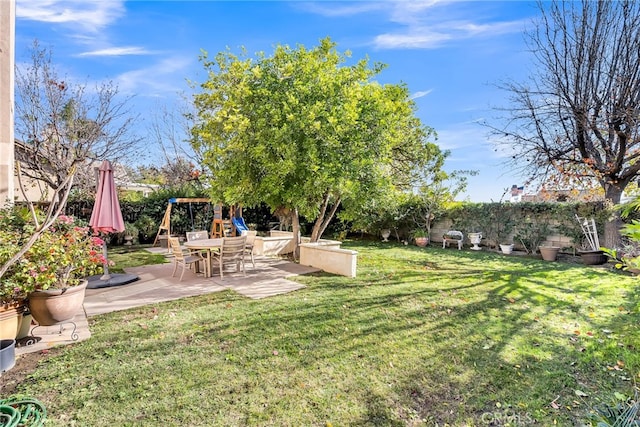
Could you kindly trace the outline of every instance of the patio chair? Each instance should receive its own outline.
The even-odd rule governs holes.
[[[237,237],[224,237],[223,240],[222,246],[219,253],[212,256],[218,261],[221,280],[223,277],[224,264],[229,263],[234,263],[236,266],[236,271],[239,271],[241,265],[243,274],[246,276],[245,263],[244,265],[245,248],[247,236],[241,236]]]
[[[251,257],[251,261],[254,269],[255,269],[255,262],[253,252],[253,250],[255,239],[257,235],[257,231],[253,230],[242,231],[242,235],[246,236],[247,238],[245,245],[245,254],[249,255]]]
[[[179,240],[177,237],[169,237],[168,239],[174,258],[174,268],[172,273],[172,277],[174,277],[177,270],[179,264],[182,264],[183,267],[181,275],[179,280],[182,281],[184,273],[186,269],[187,265],[191,267],[194,264],[198,265],[199,262],[205,260],[201,255],[186,254],[184,253]]]

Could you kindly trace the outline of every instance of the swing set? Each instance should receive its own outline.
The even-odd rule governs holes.
[[[223,205],[219,203],[213,206],[213,219],[210,234],[211,238],[216,238],[234,236],[247,229],[242,216],[242,207],[229,206],[229,219],[223,219]],[[162,235],[171,236],[171,214],[173,204],[184,203],[188,203],[191,222],[192,231],[196,231],[192,204],[203,203],[212,204],[211,200],[207,198],[170,198],[165,212],[153,244],[154,248],[158,243]]]

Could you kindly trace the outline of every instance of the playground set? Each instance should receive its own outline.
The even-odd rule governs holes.
[[[228,210],[228,218],[223,218],[223,205],[219,203],[213,206],[213,217],[210,234],[211,238],[217,238],[240,235],[244,231],[249,231],[242,216],[242,208],[238,206],[230,206]],[[191,230],[196,232],[192,204],[212,204],[211,200],[206,198],[170,198],[165,212],[152,246],[156,246],[161,240],[171,236],[171,219],[172,207],[174,204],[185,203],[189,203],[189,211],[191,219]]]

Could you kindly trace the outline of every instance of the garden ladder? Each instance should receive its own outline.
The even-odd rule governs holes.
[[[600,247],[596,225],[594,218],[588,219],[580,217],[576,214],[576,219],[577,219],[588,242],[592,250],[597,251]]]

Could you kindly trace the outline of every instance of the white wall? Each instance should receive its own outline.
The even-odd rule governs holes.
[[[15,78],[14,74],[15,54],[15,0],[0,0],[0,208],[8,200],[13,201],[15,195],[14,172],[14,84]]]

